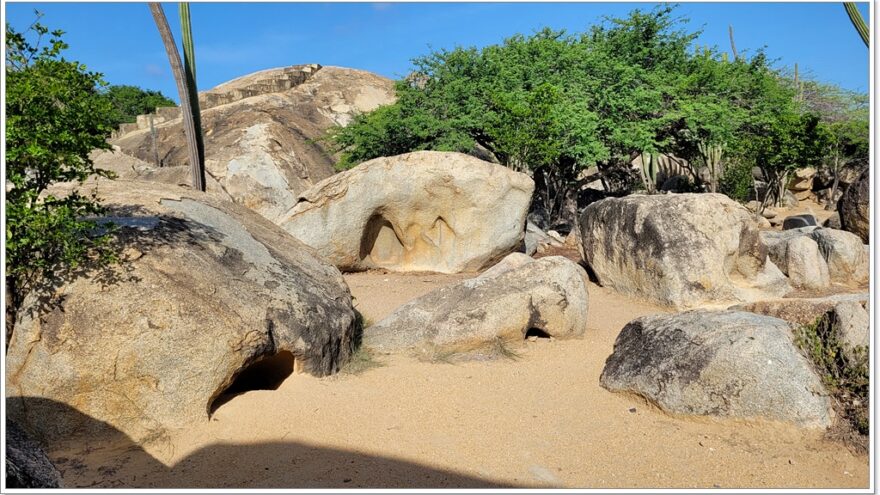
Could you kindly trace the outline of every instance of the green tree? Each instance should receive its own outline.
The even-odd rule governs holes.
[[[50,185],[63,182],[79,184],[92,175],[109,177],[110,173],[96,168],[88,156],[92,149],[109,149],[106,139],[112,128],[112,109],[108,100],[101,97],[98,88],[104,85],[100,74],[88,71],[84,65],[63,59],[61,52],[68,47],[62,40],[63,31],[50,31],[38,19],[23,34],[6,25],[6,168],[7,172],[5,281],[7,289],[7,336],[11,330],[12,317],[29,292],[43,287],[88,262],[105,263],[114,259],[107,234],[96,234],[96,223],[88,218],[102,213],[103,209],[94,195],[83,195],[75,189],[66,193],[51,192]],[[48,44],[41,43],[48,36]]]
[[[642,185],[652,193],[658,179],[657,155],[671,154],[688,161],[692,183],[704,182],[709,192],[724,189],[741,198],[748,171],[756,164],[765,170],[776,188],[770,199],[778,200],[792,169],[817,163],[827,132],[804,108],[788,79],[759,52],[750,58],[741,53],[732,61],[715,49],[694,48],[697,33],[684,30],[685,19],[675,17],[673,7],[662,6],[646,12],[637,9],[624,18],[608,18],[577,36],[546,28],[529,36],[516,35],[495,46],[435,51],[415,59],[413,75],[397,84],[398,102],[357,118],[346,128],[337,128],[330,134],[342,154],[341,167],[349,167],[367,159],[421,149],[450,150],[479,154],[486,151],[502,165],[531,174],[536,182],[536,201],[552,218],[571,217],[571,204],[580,189],[579,175],[584,168],[596,166],[608,193],[618,193],[632,175],[634,158],[642,156]]]
[[[130,85],[110,85],[102,91],[103,96],[108,99],[113,109],[113,125],[117,126],[122,123],[130,123],[135,122],[137,116],[154,112],[158,107],[177,106],[174,102],[157,91],[146,90]]]
[[[835,198],[840,179],[840,175],[844,168],[854,165],[868,164],[870,152],[869,115],[869,100],[868,95],[846,90],[834,85],[808,81],[804,85],[804,105],[807,110],[819,115],[823,125],[829,134],[829,140],[823,163],[833,177],[830,198]],[[833,200],[828,202],[826,208],[833,209],[835,204]]]
[[[748,109],[743,104],[743,91],[748,86],[749,70],[748,64],[739,58],[730,63],[714,49],[697,50],[689,61],[675,91],[677,106],[673,114],[679,118],[672,148],[675,154],[685,159],[697,167],[703,167],[706,171],[708,191],[717,192],[729,163],[734,160],[741,129],[748,115]],[[725,188],[730,191],[732,178],[743,176],[733,173],[727,177]]]
[[[358,118],[346,128],[332,130],[331,136],[342,154],[341,165],[347,167],[367,159],[421,149],[490,153],[503,165],[531,174],[536,179],[538,203],[554,218],[573,215],[572,204],[579,188],[578,176],[582,169],[598,164],[604,169],[629,168],[633,152],[658,152],[668,145],[672,122],[667,112],[672,106],[676,68],[686,60],[686,48],[695,35],[671,29],[678,22],[671,17],[671,9],[664,7],[648,13],[636,11],[625,19],[607,19],[605,24],[577,37],[547,28],[530,36],[516,35],[495,46],[436,51],[414,60],[414,74],[397,85],[398,103]]]

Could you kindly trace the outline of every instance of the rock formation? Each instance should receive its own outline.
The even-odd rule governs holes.
[[[743,312],[695,310],[671,315],[658,315],[639,318],[626,325],[616,340],[613,353],[608,359],[600,379],[602,386],[610,390],[635,393],[645,397],[666,411],[678,414],[770,419],[790,422],[807,427],[828,427],[834,418],[829,397],[811,364],[797,349],[788,323],[780,319]]]
[[[840,222],[843,229],[859,236],[863,243],[869,243],[870,221],[870,172],[867,168],[858,178],[855,182],[849,185],[846,189],[838,204],[838,210],[840,217]]]
[[[664,195],[633,195],[622,198],[608,198],[592,204],[585,209],[580,219],[581,245],[583,258],[601,284],[625,293],[650,299],[664,305],[685,308],[706,304],[741,301],[750,301],[784,295],[791,287],[776,266],[767,260],[767,252],[758,235],[758,228],[748,210],[721,194],[668,194]]]
[[[866,308],[868,304],[869,294],[865,293],[858,294],[840,294],[817,298],[784,298],[767,300],[735,305],[730,307],[731,310],[744,311],[782,319],[796,326],[811,324],[824,314],[834,309],[838,304],[846,302],[854,302]]]
[[[409,350],[425,355],[432,355],[438,352],[465,351],[483,347],[497,339],[504,341],[522,340],[531,332],[536,335],[569,338],[582,335],[586,328],[588,305],[587,276],[581,267],[566,258],[552,256],[535,260],[521,253],[513,253],[496,265],[477,277],[435,290],[402,306],[384,319],[364,330],[364,345],[382,352],[393,352]]]
[[[335,158],[322,139],[331,126],[347,124],[355,114],[369,111],[394,101],[393,82],[365,71],[310,65],[263,71],[228,82],[200,95],[206,155],[206,171],[209,182],[214,182],[227,196],[273,221],[295,204],[298,194],[334,172]],[[148,124],[133,124],[137,129],[119,133],[111,142],[124,153],[151,164],[150,169],[141,171],[132,178],[177,183],[189,183],[188,157],[179,109],[160,109],[154,120],[156,137],[155,144]],[[156,151],[162,164],[161,170],[154,162]]]
[[[336,372],[349,356],[357,323],[349,291],[338,270],[318,260],[307,247],[255,213],[216,196],[161,184],[118,180],[98,182],[98,192],[112,212],[102,220],[118,226],[114,235],[123,259],[120,264],[96,271],[84,266],[82,272],[28,298],[19,314],[6,360],[7,415],[45,440],[86,433],[80,415],[66,415],[34,405],[38,397],[59,403],[119,429],[137,441],[163,431],[207,419],[214,400],[249,366],[265,359],[288,374],[295,370],[321,376]]]
[[[6,424],[6,453],[5,457],[6,475],[6,488],[22,489],[27,488],[45,489],[50,488],[62,488],[62,481],[61,476],[55,466],[50,461],[41,447],[28,437],[26,433],[14,422],[7,419]]]
[[[460,153],[421,151],[392,157],[376,158],[324,180],[302,194],[297,204],[279,219],[278,223],[295,237],[316,250],[320,256],[344,271],[353,271],[380,268],[396,271],[431,271],[449,273],[476,271],[492,264],[519,247],[523,239],[527,212],[535,184],[527,175]]]
[[[869,277],[869,258],[868,253],[858,236],[845,231],[818,227],[804,227],[780,232],[774,231],[762,231],[760,235],[763,243],[767,245],[771,260],[785,273],[789,276],[794,286],[815,289],[831,286],[831,282],[850,285],[858,285],[866,283]]]

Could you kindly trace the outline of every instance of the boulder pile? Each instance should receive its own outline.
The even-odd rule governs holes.
[[[344,68],[313,65],[268,70],[242,77],[200,94],[200,99],[207,105],[201,114],[205,145],[205,165],[209,190],[220,190],[224,195],[273,221],[295,204],[299,193],[333,174],[336,158],[323,139],[328,129],[335,125],[346,125],[354,116],[391,103],[395,100],[393,81],[368,72]],[[190,183],[188,156],[181,118],[174,114],[155,124],[153,133],[147,124],[110,140],[122,154],[134,157],[149,165],[131,169],[114,170],[123,178],[156,181],[178,185]]]

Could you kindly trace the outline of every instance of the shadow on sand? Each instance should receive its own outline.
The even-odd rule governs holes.
[[[51,418],[53,414],[78,415],[84,433],[57,444],[46,444],[39,435],[40,425],[18,423],[44,447],[62,475],[65,488],[386,488],[501,488],[513,486],[402,460],[292,442],[275,442],[240,445],[217,443],[202,448],[188,455],[170,467],[147,452],[126,435],[108,424],[85,415],[63,404],[43,398],[15,397],[6,399],[8,411],[11,401],[16,401],[15,407],[34,408],[43,412],[42,417]],[[157,451],[167,451],[172,448],[169,442],[158,436],[150,441]]]

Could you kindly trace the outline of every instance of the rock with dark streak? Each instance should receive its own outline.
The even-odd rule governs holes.
[[[98,191],[111,213],[100,222],[111,222],[118,227],[115,237],[122,263],[98,271],[85,268],[51,288],[32,294],[18,315],[6,362],[6,388],[8,415],[44,441],[89,433],[80,415],[63,414],[63,408],[43,409],[34,398],[48,399],[115,427],[137,441],[173,428],[207,420],[212,404],[242,370],[259,360],[282,356],[289,369],[321,376],[336,372],[348,359],[357,325],[351,295],[338,269],[317,259],[310,249],[273,224],[248,209],[209,194],[161,184],[117,180],[98,182]]]
[[[789,324],[780,319],[738,311],[718,311],[697,310],[674,314],[642,317],[627,324],[616,339],[613,353],[606,362],[600,381],[603,387],[612,391],[633,393],[643,396],[666,411],[678,414],[767,419],[790,422],[805,427],[827,427],[832,423],[833,413],[828,395],[811,365],[796,347]]]

